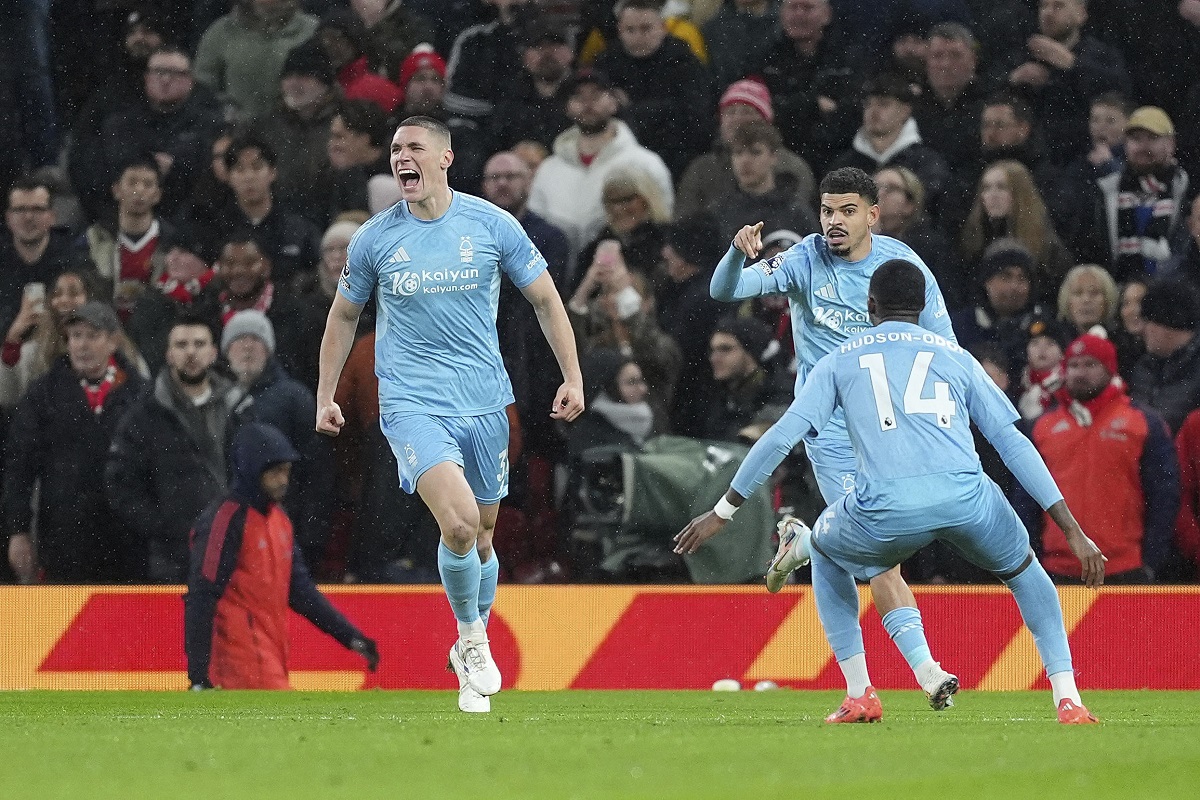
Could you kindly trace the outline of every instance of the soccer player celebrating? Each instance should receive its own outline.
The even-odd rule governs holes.
[[[819,185],[822,235],[812,234],[785,252],[745,268],[746,258],[757,258],[762,250],[761,223],[741,228],[711,278],[710,291],[715,300],[729,301],[780,293],[789,298],[798,364],[797,391],[819,359],[850,338],[868,329],[867,296],[868,282],[879,264],[899,257],[917,265],[925,278],[926,300],[920,319],[923,326],[951,341],[955,340],[943,299],[932,274],[911,249],[899,240],[871,233],[879,214],[875,181],[859,168],[841,168],[828,173]],[[931,657],[914,596],[896,568],[874,576],[870,583],[874,601],[885,628],[908,663],[935,710],[943,710],[958,687],[958,680]],[[855,485],[855,455],[840,411],[818,435],[804,443],[826,505],[832,505]],[[808,527],[790,517],[780,524],[780,547],[766,574],[768,590],[778,592],[792,571],[808,562]],[[722,507],[718,513],[733,513]]]
[[[1010,588],[1033,638],[1051,683],[1060,723],[1087,724],[1098,722],[1083,705],[1075,682],[1067,636],[1055,587],[1030,548],[1028,534],[996,484],[983,473],[969,425],[975,423],[1023,486],[1063,530],[1073,553],[1082,563],[1081,579],[1092,589],[1103,583],[1105,558],[1076,522],[1036,448],[1013,426],[1020,416],[974,358],[953,342],[918,326],[927,295],[924,274],[913,264],[897,259],[882,264],[871,277],[868,310],[875,328],[850,339],[816,364],[786,414],[753,446],[718,506],[737,507],[765,481],[797,442],[819,436],[839,406],[858,457],[854,490],[830,505],[819,518],[810,539],[814,591],[822,626],[847,679],[847,699],[825,722],[873,722],[882,719],[882,708],[866,669],[855,579],[868,580],[890,569],[936,538],[948,542],[975,564],[994,573]],[[677,552],[691,553],[723,528],[724,520],[715,510],[696,518],[676,536]]]
[[[449,189],[447,171],[454,159],[447,126],[427,116],[403,119],[392,139],[390,162],[403,199],[365,223],[353,237],[321,345],[316,429],[335,436],[345,421],[333,397],[363,307],[374,292],[378,308],[376,370],[379,380],[381,427],[398,459],[401,487],[410,494],[415,490],[432,512],[440,528],[439,572],[459,629],[449,660],[460,683],[459,706],[462,711],[486,712],[502,678],[489,650],[486,624],[497,590],[498,562],[491,543],[500,500],[507,494],[509,477],[507,405],[515,400],[499,353],[496,320],[500,275],[505,273],[532,304],[564,377],[549,414],[555,419],[574,420],[584,409],[582,377],[569,320],[542,255],[510,214],[484,200]]]

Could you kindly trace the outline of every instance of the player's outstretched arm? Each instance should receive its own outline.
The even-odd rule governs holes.
[[[327,323],[321,344],[315,430],[326,435],[337,436],[345,422],[341,409],[333,399],[344,365],[353,345],[358,322],[363,306],[349,301],[338,292],[335,296],[327,319]]]
[[[693,554],[705,542],[720,533],[727,521],[731,518],[734,511],[743,504],[745,498],[730,488],[713,509],[691,520],[680,533],[673,538],[676,543],[674,550],[676,554]]]
[[[576,346],[575,336],[567,313],[553,281],[548,272],[543,271],[539,277],[520,290],[533,306],[541,328],[558,362],[564,380],[556,394],[550,413],[551,418],[573,421],[584,411],[584,400],[583,383]]]
[[[1081,578],[1088,588],[1098,588],[1104,581],[1106,558],[1092,540],[1086,536],[1068,508],[1064,500],[1060,500],[1047,509],[1047,513],[1065,534],[1068,544],[1073,553],[1080,561],[1082,566]]]
[[[710,295],[716,300],[727,302],[759,296],[776,288],[764,286],[763,275],[756,270],[743,268],[747,257],[756,258],[762,249],[761,234],[763,222],[750,226],[744,226],[739,230],[726,254],[717,264],[710,282]]]

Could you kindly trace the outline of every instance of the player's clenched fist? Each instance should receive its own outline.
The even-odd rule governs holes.
[[[335,402],[331,402],[318,408],[315,428],[317,432],[331,436],[336,436],[344,425],[345,421],[339,405]]]
[[[733,245],[749,258],[756,258],[762,249],[761,231],[763,227],[763,221],[751,226],[743,226],[734,237]]]

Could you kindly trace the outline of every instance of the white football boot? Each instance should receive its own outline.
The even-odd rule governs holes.
[[[953,706],[953,695],[959,691],[960,686],[959,679],[954,675],[942,669],[938,662],[936,675],[923,687],[927,694],[931,708],[936,711],[941,711]]]
[[[788,514],[777,525],[779,541],[778,549],[767,570],[765,578],[768,591],[772,593],[778,593],[787,582],[790,574],[796,569],[807,565],[811,558],[810,549],[811,529],[800,520]]]
[[[458,670],[455,665],[455,660],[453,656],[454,648],[451,648],[451,656],[447,668],[456,674],[459,684],[458,706],[461,711],[471,713],[490,713],[490,698],[482,695],[473,689],[467,681],[465,672]]]
[[[502,679],[500,672],[490,653],[485,624],[481,619],[466,625],[460,624],[460,637],[450,651],[449,656],[450,662],[457,675],[466,682],[471,689],[485,697],[495,694],[500,691]]]

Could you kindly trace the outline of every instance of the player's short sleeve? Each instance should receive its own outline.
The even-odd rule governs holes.
[[[763,294],[788,294],[800,291],[802,286],[808,283],[806,279],[809,269],[809,260],[802,242],[787,250],[749,266],[763,275]]]
[[[529,285],[547,269],[547,262],[539,250],[515,219],[506,214],[499,219],[494,229],[500,254],[501,267],[517,288],[523,288]]]
[[[347,261],[338,280],[338,289],[344,298],[357,305],[365,305],[370,298],[378,279],[378,266],[375,254],[373,228],[363,226],[352,236],[348,249]]]
[[[967,399],[968,412],[971,419],[985,436],[990,439],[992,434],[1018,421],[1020,417],[1012,403],[975,359],[971,358],[970,388]]]

